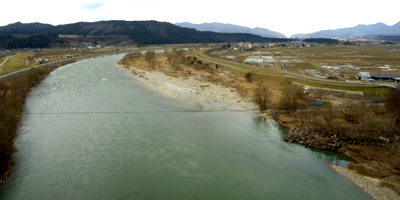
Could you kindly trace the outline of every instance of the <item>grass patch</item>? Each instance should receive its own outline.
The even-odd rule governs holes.
[[[287,71],[288,72],[297,74],[304,75],[304,73],[299,69],[285,69],[282,71]]]
[[[15,55],[13,58],[21,60],[24,60],[28,58],[29,55],[30,57],[30,54],[28,53],[20,53],[22,54]]]
[[[26,63],[18,60],[12,59],[8,59],[5,64],[1,67],[3,71],[13,71],[26,68],[27,67],[23,65]]]
[[[64,35],[60,34],[59,37],[62,38],[78,38],[82,36],[80,35]]]
[[[348,169],[355,171],[360,174],[366,176],[374,178],[384,178],[389,176],[391,174],[386,171],[381,171],[370,167],[363,164],[357,164],[351,163],[347,165]]]

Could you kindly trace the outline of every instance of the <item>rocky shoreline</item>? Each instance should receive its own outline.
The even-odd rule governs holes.
[[[317,130],[311,127],[297,128],[288,126],[285,122],[280,121],[279,119],[274,119],[281,125],[290,128],[290,130],[284,137],[285,141],[290,142],[288,143],[294,142],[308,146],[321,149],[327,149],[343,153],[347,156],[349,156],[353,159],[358,160],[345,152],[341,152],[341,148],[346,144],[346,140],[335,135],[331,138],[322,136]],[[352,171],[346,167],[330,164],[329,166],[335,170],[335,171],[344,176],[355,184],[375,199],[382,200],[395,200],[400,199],[400,195],[393,190],[389,188],[380,185],[382,182],[378,179],[372,178],[358,174]]]
[[[333,134],[324,130],[319,129],[306,126],[308,127],[296,128],[292,128],[284,137],[285,141],[290,142],[288,143],[294,142],[321,149],[327,149],[337,151],[343,147],[347,144],[364,145],[371,145],[366,141],[360,141],[347,137],[343,135],[339,135]],[[378,137],[380,138],[373,143],[381,146],[385,146],[391,142],[388,138],[382,137]]]
[[[384,200],[393,200],[400,199],[400,197],[397,193],[390,189],[386,187],[381,186],[381,181],[377,179],[366,177],[355,173],[347,168],[335,165],[330,165],[333,169],[353,182],[359,187],[369,194],[370,195],[375,199]]]
[[[336,151],[340,148],[343,147],[346,143],[346,139],[336,135],[328,135],[320,134],[322,133],[318,130],[311,127],[306,127],[302,128],[295,128],[291,129],[291,131],[284,136],[285,141],[290,142],[288,143],[294,142],[321,149],[327,149]]]

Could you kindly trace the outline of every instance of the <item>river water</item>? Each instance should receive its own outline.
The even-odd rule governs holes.
[[[331,169],[328,164],[332,162],[338,164],[347,163],[340,156],[324,151],[318,151],[298,145],[285,143],[282,138],[287,130],[273,121],[257,118],[254,113],[225,111],[215,112],[198,111],[192,104],[169,99],[147,89],[132,77],[130,73],[117,67],[116,63],[124,55],[116,55],[84,61],[67,65],[56,70],[31,92],[27,100],[15,142],[18,151],[15,155],[16,165],[12,174],[1,189],[0,199],[172,199],[361,199],[371,198],[351,182]]]

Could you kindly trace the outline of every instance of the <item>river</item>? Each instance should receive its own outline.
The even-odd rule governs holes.
[[[15,156],[16,163],[14,171],[1,189],[0,199],[125,199],[316,199],[372,199],[351,182],[329,167],[328,163],[343,164],[347,163],[340,155],[324,151],[317,151],[300,145],[285,143],[282,138],[287,130],[272,120],[262,120],[250,112],[221,111],[217,112],[198,111],[196,107],[189,103],[173,100],[151,91],[134,79],[130,73],[118,67],[115,63],[124,55],[114,55],[70,64],[57,69],[31,92],[27,99],[15,143],[18,150]]]

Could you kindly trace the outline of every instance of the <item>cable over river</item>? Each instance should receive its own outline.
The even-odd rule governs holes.
[[[284,143],[283,136],[287,130],[275,122],[261,119],[251,112],[217,111],[208,112],[200,111],[191,102],[183,102],[167,98],[146,88],[127,71],[118,67],[116,63],[124,55],[114,55],[70,64],[57,69],[31,92],[27,100],[15,142],[18,151],[15,155],[16,164],[14,171],[1,189],[0,199],[69,199],[240,199],[319,199],[372,199],[368,195],[348,180],[330,168],[328,164],[344,164],[347,162],[340,155],[325,151],[319,151],[294,144]]]

